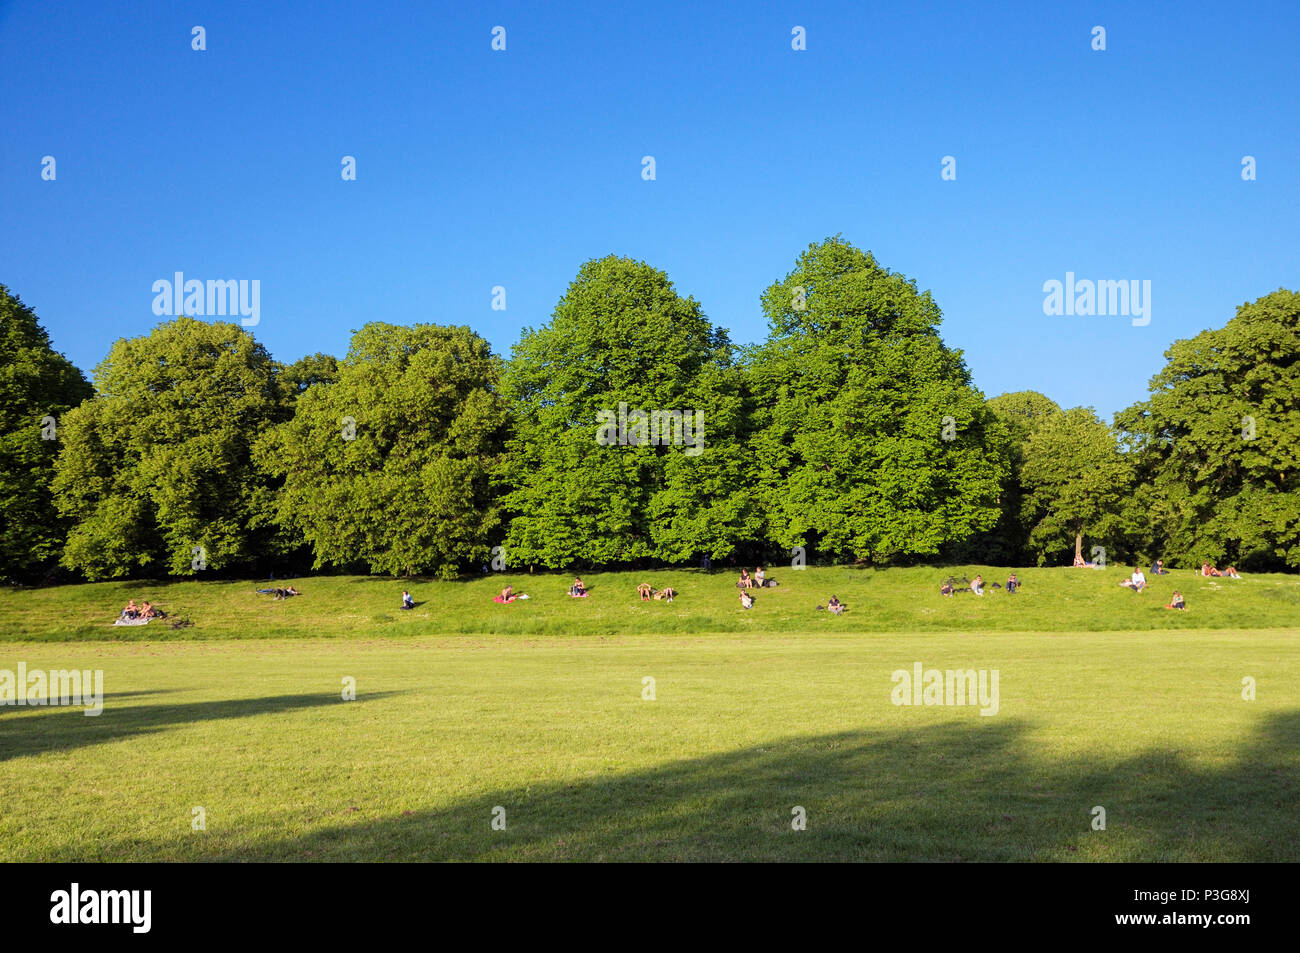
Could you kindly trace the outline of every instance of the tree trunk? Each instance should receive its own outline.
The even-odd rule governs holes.
[[[1082,554],[1082,532],[1080,526],[1076,531],[1076,536],[1075,551],[1076,559],[1081,558]]]

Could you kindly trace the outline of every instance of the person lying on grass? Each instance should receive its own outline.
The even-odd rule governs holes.
[[[663,600],[671,603],[675,598],[677,594],[675,589],[670,586],[658,592],[654,593],[653,598],[657,600]]]
[[[1119,585],[1137,592],[1144,592],[1146,585],[1146,580],[1145,576],[1138,566],[1134,566],[1130,577],[1120,581]]]
[[[740,602],[743,609],[749,609],[753,607],[754,603],[754,598],[748,591],[742,590],[740,594]]]
[[[273,594],[275,600],[279,600],[284,599],[301,594],[300,591],[292,587],[285,588],[274,588],[260,589],[255,592],[262,594]]]
[[[1171,609],[1183,610],[1186,608],[1184,598],[1180,592],[1176,590],[1172,594],[1171,602],[1164,608]]]
[[[1234,567],[1230,566],[1223,571],[1223,576],[1229,578],[1238,579],[1242,578],[1239,572]]]
[[[651,585],[646,583],[642,583],[637,586],[637,590],[640,597],[641,601],[650,601],[655,592]]]
[[[940,588],[941,595],[952,597],[955,590],[954,589],[953,580],[949,579],[942,584]]]
[[[1159,575],[1168,574],[1168,571],[1164,567],[1163,559],[1157,559],[1152,563],[1150,571],[1152,575]]]
[[[412,596],[409,592],[404,590],[402,594],[402,601],[401,610],[410,610],[414,608],[415,604]]]

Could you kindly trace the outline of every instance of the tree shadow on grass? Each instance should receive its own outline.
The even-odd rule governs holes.
[[[257,716],[320,706],[362,704],[402,692],[368,692],[354,701],[343,702],[338,692],[285,695],[176,704],[139,705],[120,708],[107,703],[111,698],[131,694],[105,695],[103,712],[96,716],[86,716],[84,706],[22,707],[3,706],[0,710],[11,714],[0,718],[0,762],[14,758],[67,750],[150,734],[170,728],[209,721]],[[30,717],[13,717],[17,712],[40,712]]]
[[[438,810],[415,810],[328,828],[217,855],[218,860],[363,860],[1014,861],[1121,860],[1294,861],[1300,858],[1300,818],[1294,808],[1300,789],[1300,711],[1270,716],[1255,735],[1243,741],[1233,762],[1219,771],[1197,767],[1175,750],[1152,749],[1110,761],[1086,754],[1057,759],[1041,754],[1023,722],[979,718],[918,728],[859,731],[775,741],[764,746],[689,760],[629,774],[494,790]],[[1106,830],[1090,830],[1096,805],[1106,808]],[[806,809],[807,830],[792,830],[793,808]],[[491,829],[495,808],[505,808],[506,830]]]

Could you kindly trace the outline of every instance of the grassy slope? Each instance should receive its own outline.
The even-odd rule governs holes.
[[[0,709],[0,860],[103,859],[583,859],[1300,860],[1300,716],[1298,630],[1247,632],[901,634],[558,638],[481,637],[75,645],[0,644],[0,668],[88,666],[105,670],[105,711],[96,719],[68,709]],[[891,673],[916,661],[937,667],[998,668],[1001,710],[990,718],[969,707],[896,707],[890,703]],[[1107,831],[1089,830],[1090,811],[1099,804],[1108,810]],[[1246,674],[1258,679],[1258,700],[1242,701],[1239,684]],[[358,701],[339,700],[344,676],[357,678]],[[194,805],[207,808],[207,831],[189,829]],[[789,828],[795,804],[809,812],[806,832]],[[506,807],[507,830],[490,830],[491,810]],[[642,677],[655,677],[657,700],[642,701]]]
[[[586,600],[571,600],[564,594],[571,576],[506,573],[465,582],[407,581],[365,577],[320,577],[292,581],[305,595],[279,603],[252,591],[270,583],[224,582],[108,583],[0,593],[0,639],[19,641],[116,640],[143,642],[178,639],[333,637],[401,637],[438,634],[582,635],[732,633],[836,633],[918,631],[1091,631],[1265,628],[1300,623],[1300,578],[1293,575],[1259,575],[1240,580],[1206,580],[1187,570],[1152,580],[1149,592],[1138,595],[1117,586],[1127,570],[1024,569],[1018,572],[1026,588],[1014,597],[993,589],[983,600],[966,593],[946,600],[936,590],[949,572],[969,576],[982,571],[987,581],[1005,581],[1007,570],[972,566],[955,569],[907,568],[878,571],[847,568],[776,569],[768,574],[783,585],[759,593],[755,610],[740,609],[733,574],[672,571],[591,574],[584,577],[594,593]],[[155,624],[134,628],[112,627],[112,619],[129,597],[153,600],[173,614],[190,617],[194,627],[177,630]],[[683,593],[673,605],[639,602],[634,587],[642,579],[658,587],[671,584]],[[508,581],[534,598],[506,606],[495,605],[490,597]],[[851,610],[840,618],[814,609],[835,593]],[[1190,608],[1181,613],[1161,609],[1175,587],[1183,591]],[[412,612],[397,611],[403,586],[409,587],[421,604]]]
[[[506,577],[535,595],[531,601],[499,607],[489,600],[502,579],[411,586],[423,605],[412,614],[394,611],[403,582],[344,577],[304,580],[305,596],[279,604],[252,594],[254,583],[105,584],[0,594],[0,669],[90,667],[105,671],[105,712],[89,719],[76,709],[0,709],[0,859],[593,859],[1300,860],[1300,630],[1294,628],[1300,580],[1285,575],[1212,582],[1179,572],[1140,596],[1118,588],[1121,571],[1025,570],[1026,592],[943,599],[934,591],[945,570],[773,572],[786,585],[761,594],[755,611],[739,610],[730,574],[670,573],[591,575],[592,599],[567,600],[564,576]],[[1002,708],[991,718],[970,707],[895,707],[889,673],[917,661],[938,668],[997,668]],[[193,617],[194,629],[114,628],[105,624],[129,594]],[[640,604],[631,588],[639,578],[681,586],[677,604]],[[812,610],[833,591],[852,607],[842,619]],[[1176,585],[1193,607],[1184,614],[1158,608]],[[207,808],[208,831],[189,829],[194,805]],[[1108,811],[1107,831],[1088,829],[1095,804]],[[339,699],[344,676],[357,678],[359,700]],[[794,805],[808,809],[807,831],[789,828]],[[1258,700],[1241,700],[1241,678],[1258,679]],[[490,829],[491,809],[506,807],[507,831]],[[656,678],[657,700],[640,698],[646,675]]]

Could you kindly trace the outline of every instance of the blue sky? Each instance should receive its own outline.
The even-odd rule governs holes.
[[[615,252],[659,266],[739,343],[761,340],[767,329],[757,299],[809,243],[839,233],[933,293],[945,316],[943,337],[962,351],[986,395],[1029,388],[1109,415],[1143,396],[1169,342],[1227,322],[1239,304],[1300,281],[1300,70],[1294,48],[1300,5],[1069,3],[510,4],[366,3],[0,3],[0,209],[0,280],[36,309],[58,348],[89,372],[116,340],[154,327],[152,282],[182,270],[187,277],[261,280],[259,339],[282,361],[318,350],[343,355],[352,330],[371,320],[468,324],[506,354],[523,327],[543,324],[583,260]],[[1151,280],[1151,323],[1143,328],[1120,316],[1044,316],[1044,281],[1078,278]],[[342,156],[357,157],[357,181],[341,180]],[[1241,180],[1242,156],[1257,158],[1257,181]],[[207,51],[191,50],[192,26],[206,27]],[[657,180],[641,179],[641,156],[655,156]],[[956,157],[956,180],[940,179],[942,156]],[[793,26],[806,27],[807,50],[791,50]],[[495,25],[506,27],[506,52],[490,49]],[[1107,50],[1091,50],[1093,26],[1105,26]],[[494,285],[506,287],[506,311],[491,310]],[[57,179],[41,179],[43,156],[55,156]]]

